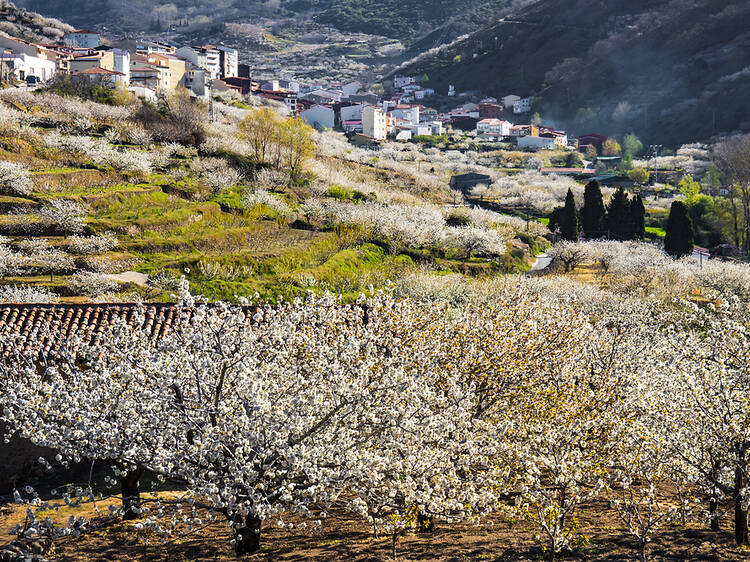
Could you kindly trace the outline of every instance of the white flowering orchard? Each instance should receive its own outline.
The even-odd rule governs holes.
[[[204,504],[227,518],[238,555],[258,550],[265,522],[284,525],[290,513],[317,522],[342,507],[391,539],[395,552],[401,532],[437,522],[480,521],[491,512],[511,513],[535,524],[540,543],[551,556],[586,543],[577,515],[594,500],[606,500],[645,561],[649,543],[662,527],[693,521],[717,522],[728,504],[734,509],[738,544],[747,543],[748,454],[747,365],[750,358],[746,303],[714,289],[727,273],[695,272],[685,263],[668,261],[661,265],[693,278],[692,290],[702,286],[701,300],[693,302],[636,291],[628,295],[556,278],[510,278],[472,283],[451,278],[409,279],[393,290],[347,306],[329,294],[277,305],[204,304],[189,295],[183,282],[171,328],[156,340],[140,329],[143,318],[110,326],[93,342],[70,341],[53,356],[42,352],[34,341],[4,340],[11,359],[3,364],[0,399],[4,424],[36,444],[57,449],[63,462],[89,458],[113,464],[124,502],[111,508],[114,515],[139,518],[138,527],[170,534],[180,519],[170,516],[172,505],[139,497],[138,479],[145,471],[181,483],[189,501]],[[71,526],[51,527],[40,518],[24,530],[51,536],[73,532]],[[739,268],[729,276],[737,287],[745,286]],[[627,260],[651,271],[651,260]],[[597,245],[598,259],[610,248]],[[88,525],[74,520],[76,533]]]

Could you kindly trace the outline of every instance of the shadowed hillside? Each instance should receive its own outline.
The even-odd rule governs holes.
[[[733,0],[654,0],[614,1],[583,0],[572,4],[558,0],[542,0],[483,29],[455,45],[424,57],[398,72],[430,76],[430,85],[443,92],[452,83],[458,91],[479,89],[490,95],[538,95],[536,106],[545,118],[578,132],[596,130],[612,134],[633,130],[651,141],[673,145],[689,139],[705,139],[720,133],[750,129],[750,115],[744,101],[750,91],[750,35],[746,23],[750,17],[750,3]]]

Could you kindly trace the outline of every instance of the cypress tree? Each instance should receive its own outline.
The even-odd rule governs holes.
[[[666,234],[664,242],[664,248],[667,253],[675,257],[680,257],[692,254],[694,245],[694,234],[692,220],[690,219],[686,205],[681,201],[677,201],[672,203],[666,229]]]
[[[630,201],[630,223],[632,238],[642,240],[645,236],[645,208],[640,194],[638,194]]]
[[[618,240],[623,240],[628,238],[629,231],[630,213],[628,197],[623,188],[619,187],[612,197],[607,207],[607,226],[610,232],[611,238]]]
[[[595,179],[586,184],[584,195],[584,202],[582,210],[582,228],[587,238],[597,238],[602,236],[604,230],[605,212],[602,195],[599,183]]]
[[[571,189],[569,188],[566,196],[565,203],[560,222],[562,240],[573,241],[577,241],[579,233],[579,222],[574,197]]]

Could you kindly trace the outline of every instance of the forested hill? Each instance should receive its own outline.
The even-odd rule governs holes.
[[[167,29],[171,26],[220,26],[225,23],[256,20],[260,17],[273,19],[298,18],[317,21],[343,31],[367,33],[400,39],[407,45],[418,45],[420,40],[426,39],[428,47],[451,41],[459,36],[473,31],[496,19],[508,5],[528,2],[528,0],[415,0],[411,2],[392,0],[134,0],[127,2],[116,0],[18,0],[19,5],[56,17],[62,18],[74,25],[85,27],[103,25],[122,31],[157,31]]]
[[[416,75],[429,74],[430,85],[443,92],[453,83],[458,91],[481,89],[484,93],[497,96],[510,93],[539,96],[535,108],[547,119],[577,132],[617,133],[633,130],[653,143],[676,144],[738,130],[750,131],[750,110],[747,105],[750,89],[750,2],[740,0],[581,0],[572,3],[566,0],[540,0],[475,33],[455,45],[430,54],[399,71]]]
[[[463,34],[469,33],[497,18],[501,11],[512,3],[511,0],[419,0],[411,2],[405,2],[398,0],[330,0],[329,5],[318,17],[318,21],[326,23],[345,31],[367,32],[400,39],[409,45],[424,37],[430,36],[433,42],[448,42]]]

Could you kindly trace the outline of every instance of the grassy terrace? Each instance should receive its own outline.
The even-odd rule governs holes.
[[[251,182],[213,193],[198,176],[190,171],[190,160],[173,159],[167,170],[145,175],[119,172],[103,167],[67,164],[72,158],[48,151],[40,158],[40,151],[11,141],[0,143],[0,160],[22,162],[29,168],[33,189],[27,197],[3,196],[0,200],[0,227],[15,229],[18,206],[34,209],[60,198],[85,204],[90,211],[86,221],[88,234],[115,233],[120,247],[99,257],[126,266],[128,270],[174,279],[186,274],[194,290],[213,299],[228,299],[256,293],[268,298],[300,296],[309,290],[333,290],[351,299],[370,286],[379,287],[423,262],[444,270],[480,276],[500,271],[524,271],[530,264],[529,256],[515,248],[499,262],[443,251],[406,249],[394,253],[386,243],[349,229],[317,230],[295,223],[291,224],[262,204],[246,210],[241,198]],[[344,161],[336,166],[351,169],[366,182],[416,191],[414,179],[407,174]],[[6,278],[5,283],[44,286],[67,299],[66,275],[56,275],[52,282],[45,274]],[[132,298],[168,299],[174,291],[167,287],[151,287],[128,284],[119,288],[131,293]],[[348,203],[377,197],[331,183],[327,197]],[[280,189],[274,194],[296,209],[309,194],[304,186]],[[48,238],[53,246],[65,248],[65,239]],[[428,200],[436,197],[426,192]]]

